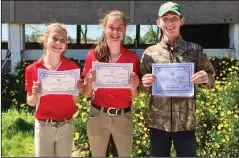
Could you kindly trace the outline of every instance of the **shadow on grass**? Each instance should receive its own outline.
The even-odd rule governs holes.
[[[15,135],[19,133],[22,133],[27,135],[32,134],[33,134],[34,130],[34,125],[33,123],[29,123],[25,121],[25,120],[21,118],[17,118],[14,122],[14,123],[12,124],[8,127],[7,131],[4,131],[7,137],[10,138]]]
[[[18,118],[15,123],[15,128],[18,129],[23,132],[29,132],[34,130],[34,125],[27,122],[21,118]]]

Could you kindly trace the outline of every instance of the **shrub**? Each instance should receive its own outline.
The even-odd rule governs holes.
[[[239,114],[239,62],[233,58],[212,58],[210,59],[214,66],[216,71],[216,85],[214,89],[209,90],[201,89],[196,86],[196,110],[197,126],[196,130],[197,142],[197,155],[205,157],[228,156],[239,156],[239,124],[238,120]],[[134,125],[133,150],[132,157],[150,156],[149,141],[149,134],[146,126],[147,112],[149,101],[149,94],[142,93],[134,100],[133,109],[133,121]],[[21,111],[22,107],[26,111],[30,110],[32,115],[34,109],[25,104],[24,80],[24,68],[30,63],[23,61],[18,65],[17,70],[18,71],[17,75],[8,74],[2,75],[2,104],[4,107],[5,111],[14,105]],[[88,138],[86,132],[86,123],[88,119],[88,115],[90,102],[85,98],[81,97],[77,104],[78,110],[74,116],[75,118],[75,132],[73,145],[79,156],[85,156],[83,157],[91,156]],[[9,150],[9,152],[3,152],[5,156],[19,156],[18,153],[13,154],[15,149],[11,148],[7,148],[10,146],[6,140],[10,139],[11,135],[20,135],[16,132],[23,131],[20,133],[24,134],[24,129],[14,126],[10,126],[5,116],[2,121],[3,125],[6,124],[3,128],[3,150]],[[33,145],[33,136],[31,132],[31,141],[32,145],[28,148],[32,155],[34,150]],[[175,156],[175,152],[172,147],[172,156]],[[14,115],[23,115],[19,113],[14,113]],[[16,147],[16,151],[21,149]],[[13,116],[8,113],[4,114]],[[25,122],[20,119],[20,122]],[[31,120],[32,124],[35,121]],[[21,147],[22,150],[26,149]]]

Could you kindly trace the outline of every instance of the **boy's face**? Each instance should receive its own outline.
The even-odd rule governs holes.
[[[157,25],[162,28],[163,34],[169,37],[175,37],[179,36],[180,32],[180,28],[184,23],[184,18],[179,18],[181,17],[177,14],[173,12],[169,12],[165,13],[162,17],[159,17],[157,21]]]

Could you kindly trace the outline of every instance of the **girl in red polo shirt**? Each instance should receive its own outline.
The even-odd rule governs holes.
[[[42,58],[27,67],[25,71],[25,88],[27,92],[27,103],[31,106],[36,106],[35,120],[35,152],[37,157],[71,157],[72,151],[72,144],[74,135],[73,122],[72,116],[77,110],[75,102],[76,102],[79,96],[66,95],[60,94],[50,94],[39,97],[39,94],[41,90],[41,86],[38,80],[38,68],[42,69],[56,71],[63,71],[67,70],[78,69],[78,67],[76,63],[62,56],[63,52],[67,50],[67,31],[64,24],[54,23],[47,26],[46,30],[45,30],[40,38],[40,42],[43,44],[44,50],[44,54]],[[81,93],[83,90],[83,80],[79,80],[77,84],[77,88]]]
[[[121,157],[130,157],[132,149],[133,130],[133,126],[131,118],[131,111],[132,99],[138,95],[138,84],[139,86],[138,71],[139,61],[136,53],[125,48],[120,44],[125,34],[127,23],[125,15],[121,11],[114,10],[106,14],[104,18],[100,20],[100,25],[102,25],[104,30],[102,37],[97,44],[95,49],[90,51],[86,57],[85,66],[81,76],[84,76],[85,85],[83,94],[87,98],[91,96],[93,91],[92,82],[95,81],[96,72],[92,70],[92,62],[96,61],[110,63],[133,63],[133,71],[128,82],[132,85],[132,89],[110,88],[111,89],[103,88],[99,88],[94,91],[94,95],[91,101],[92,102],[89,114],[89,118],[87,125],[87,131],[93,157],[105,157],[110,135],[112,135],[114,141],[119,155]]]

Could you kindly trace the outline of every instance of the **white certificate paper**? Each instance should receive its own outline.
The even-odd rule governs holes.
[[[40,82],[42,89],[42,93],[41,91],[40,96],[41,96],[49,94],[63,94],[74,95],[78,95],[77,82],[79,80],[80,76],[80,69],[69,70],[65,71],[54,71],[50,70],[38,69],[38,81]]]
[[[130,74],[132,73],[133,69],[133,64],[131,63],[107,63],[97,62],[93,62],[92,65],[92,69],[96,71],[96,79],[94,83],[93,82],[93,87],[94,89],[101,88],[131,88],[131,85],[129,84]]]
[[[192,97],[194,94],[194,85],[191,81],[191,77],[194,73],[194,63],[172,63],[168,64],[152,64],[152,73],[155,75],[156,79],[153,85],[152,90],[152,94],[155,95],[161,96],[182,97]]]

